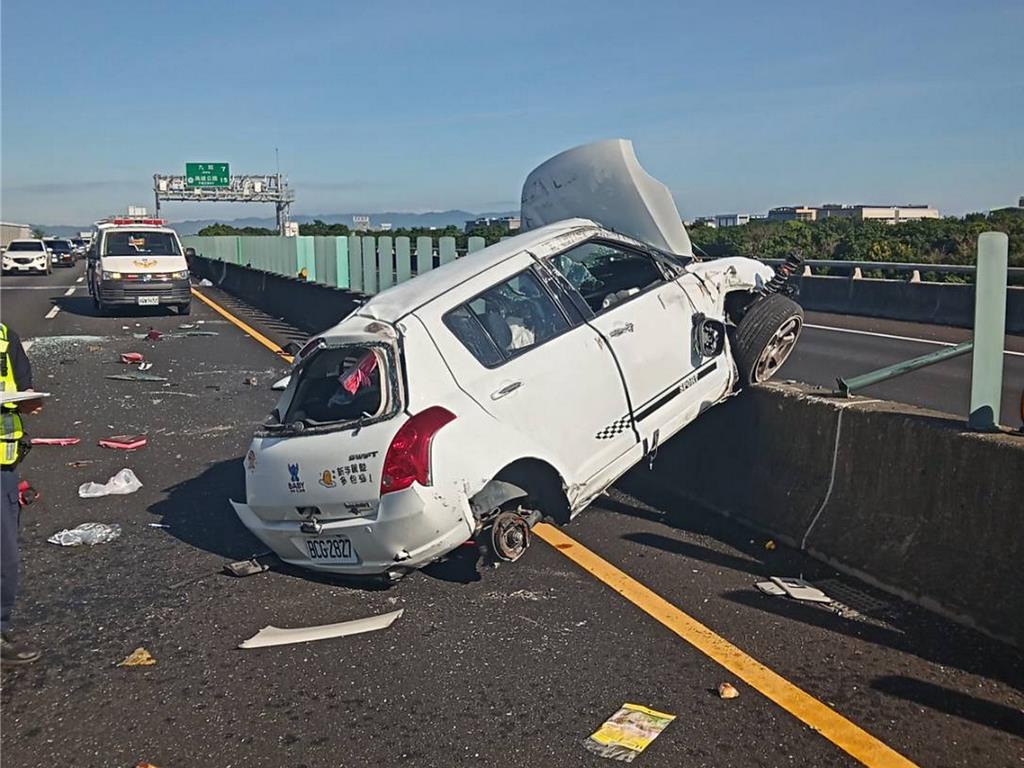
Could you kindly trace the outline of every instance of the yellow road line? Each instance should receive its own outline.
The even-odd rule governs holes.
[[[544,541],[690,644],[817,732],[864,765],[874,768],[914,768],[915,764],[832,709],[756,660],[708,628],[567,535],[559,529],[544,523],[538,523],[532,531]]]
[[[254,339],[289,363],[293,362],[293,356],[289,355],[278,345],[232,314],[217,303],[194,288],[191,288],[192,294]]]

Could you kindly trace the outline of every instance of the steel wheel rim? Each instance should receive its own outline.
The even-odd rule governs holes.
[[[771,378],[783,365],[795,346],[802,327],[802,319],[798,316],[792,316],[780,326],[763,350],[755,367],[755,382],[762,382]]]

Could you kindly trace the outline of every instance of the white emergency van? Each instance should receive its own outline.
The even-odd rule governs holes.
[[[88,286],[96,307],[101,314],[112,311],[115,307],[172,305],[182,316],[190,313],[191,296],[188,265],[178,236],[162,219],[130,215],[114,217],[98,222],[88,256]]]

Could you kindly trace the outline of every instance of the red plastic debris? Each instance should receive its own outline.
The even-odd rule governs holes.
[[[97,441],[99,446],[113,449],[134,450],[142,447],[146,445],[148,441],[146,436],[142,435],[119,435]]]
[[[76,445],[80,442],[80,438],[74,437],[65,437],[63,438],[32,438],[30,441],[31,445],[71,446]]]
[[[19,496],[19,502],[20,506],[27,506],[35,502],[41,495],[25,480],[19,482],[18,488]]]
[[[363,357],[354,370],[350,373],[342,378],[340,382],[346,391],[353,395],[361,388],[371,384],[370,374],[377,368],[377,359],[375,353],[369,352]]]
[[[130,364],[141,363],[144,361],[144,357],[141,353],[135,352],[121,353],[121,362],[125,364]]]
[[[158,341],[161,339],[163,334],[158,329],[150,328],[147,334],[147,339],[151,341]]]

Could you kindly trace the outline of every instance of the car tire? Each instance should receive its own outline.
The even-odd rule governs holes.
[[[190,315],[191,311],[191,304],[192,303],[188,302],[183,304],[179,304],[177,308],[177,314],[180,316],[186,316]]]
[[[739,371],[739,386],[744,387],[767,381],[779,370],[795,347],[803,326],[803,311],[800,305],[787,297],[775,294],[754,301],[732,333],[732,352]]]

